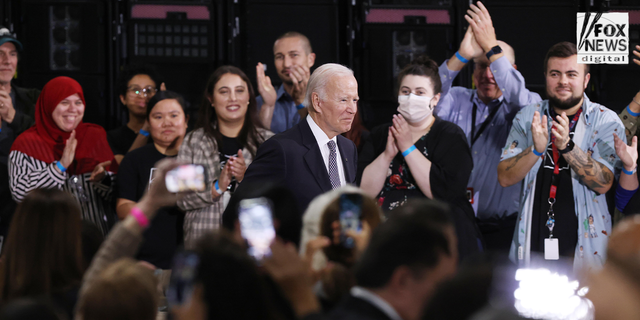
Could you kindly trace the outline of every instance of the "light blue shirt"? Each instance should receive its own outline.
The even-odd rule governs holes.
[[[494,218],[499,219],[517,213],[521,187],[517,185],[505,188],[500,185],[497,178],[497,166],[515,114],[526,105],[543,100],[539,95],[526,89],[524,78],[510,63],[507,58],[503,56],[495,61],[489,66],[496,82],[502,91],[502,96],[487,105],[479,99],[476,90],[460,87],[452,87],[452,83],[458,73],[447,68],[447,60],[440,66],[439,71],[442,83],[442,97],[436,108],[436,113],[440,118],[454,123],[461,127],[465,134],[471,149],[474,165],[467,187],[473,188],[473,207],[477,217],[482,220]],[[474,102],[477,106],[476,124],[475,128],[477,133],[494,108],[500,108],[490,123],[472,146],[472,116]]]
[[[296,107],[295,101],[293,99],[285,90],[282,84],[278,89],[276,102],[271,123],[270,131],[276,134],[288,130],[300,121],[300,117]],[[256,99],[259,112],[264,102],[262,97],[258,96]]]
[[[606,252],[608,237],[611,232],[611,217],[609,213],[605,194],[598,194],[582,184],[572,169],[571,174],[575,210],[578,220],[578,242],[576,246],[574,260],[574,271],[584,268],[601,268],[606,258]],[[615,153],[613,132],[626,142],[625,128],[616,113],[599,104],[591,102],[585,94],[582,109],[583,111],[576,125],[573,141],[582,151],[591,153],[591,158],[605,166],[615,174],[617,169],[621,168],[621,162]],[[519,212],[520,212],[510,252],[510,258],[522,265],[529,266],[531,261],[530,251],[531,243],[531,223],[537,174],[543,160],[541,156],[522,182],[517,184],[523,186]],[[531,122],[535,111],[539,111],[541,115],[547,114],[549,134],[552,127],[548,99],[538,103],[532,104],[524,108],[516,115],[503,153],[502,161],[515,156],[521,152],[509,152],[512,141],[518,141],[518,148],[524,150],[532,146]],[[588,221],[590,216],[593,216],[592,222]]]

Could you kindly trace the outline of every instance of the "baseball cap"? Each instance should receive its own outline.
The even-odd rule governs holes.
[[[18,50],[18,51],[22,51],[23,47],[23,45],[16,39],[16,35],[11,33],[8,29],[2,26],[0,26],[0,45],[1,45],[7,42],[13,42]]]

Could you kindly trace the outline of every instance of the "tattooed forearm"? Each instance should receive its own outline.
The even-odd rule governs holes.
[[[613,173],[605,166],[594,160],[577,146],[575,146],[573,150],[563,155],[565,159],[580,179],[581,182],[592,190],[600,194],[607,192],[613,183]]]
[[[524,157],[531,153],[531,148],[527,148],[514,157],[511,158],[506,160],[506,161],[508,165],[505,169],[505,171],[508,171],[516,166],[519,161]]]

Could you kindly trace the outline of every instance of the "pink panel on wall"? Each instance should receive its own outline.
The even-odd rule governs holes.
[[[132,6],[131,13],[132,18],[153,19],[166,19],[167,15],[167,12],[186,12],[188,20],[210,20],[210,12],[206,6],[191,6],[169,5],[154,5],[138,4]]]
[[[450,24],[451,20],[448,10],[428,10],[406,9],[370,9],[366,19],[366,23],[404,23],[404,16],[425,16],[426,18],[427,24]]]

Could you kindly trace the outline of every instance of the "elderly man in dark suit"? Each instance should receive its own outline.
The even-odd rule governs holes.
[[[239,189],[261,182],[268,182],[282,185],[290,189],[295,195],[300,213],[304,212],[310,201],[318,195],[355,181],[357,158],[356,145],[339,134],[349,131],[357,110],[358,92],[357,82],[351,70],[341,65],[329,63],[321,66],[313,72],[308,83],[304,104],[310,115],[290,129],[267,140],[259,147],[256,157],[247,170]],[[228,221],[228,212],[236,208],[228,208],[222,220]]]

